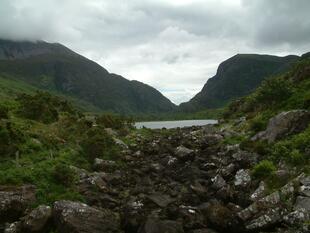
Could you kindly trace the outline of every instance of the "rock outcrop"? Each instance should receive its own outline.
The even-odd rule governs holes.
[[[306,110],[292,110],[294,111],[283,112],[272,118],[271,118],[265,131],[260,132],[253,137],[252,140],[266,140],[269,142],[273,142],[276,140],[281,139],[291,134],[298,133],[306,129],[310,122],[310,112]]]

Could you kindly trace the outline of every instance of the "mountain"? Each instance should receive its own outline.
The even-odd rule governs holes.
[[[96,63],[74,52],[62,45],[57,43],[48,43],[43,41],[31,42],[25,41],[21,42],[4,40],[0,40],[0,76],[11,79],[22,81],[35,87],[49,91],[53,91],[61,94],[80,99],[82,101],[87,102],[103,111],[110,111],[125,114],[150,113],[168,112],[174,109],[175,105],[158,91],[147,85],[137,81],[130,81],[119,75],[110,73],[105,69]]]
[[[292,63],[299,59],[299,57],[291,55],[290,56],[282,57],[266,55],[248,54],[237,54],[219,65],[216,75],[208,80],[201,91],[188,102],[181,104],[179,109],[182,111],[195,111],[208,108],[217,108],[223,106],[233,99],[247,95],[260,85],[261,82],[267,77],[278,74],[288,69]]]

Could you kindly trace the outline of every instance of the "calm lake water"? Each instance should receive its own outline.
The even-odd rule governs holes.
[[[138,128],[143,128],[143,126],[147,128],[154,129],[158,129],[165,128],[169,129],[173,128],[182,127],[201,126],[209,124],[215,124],[219,122],[216,120],[183,120],[181,121],[162,121],[144,122],[139,122],[135,123],[135,127]]]

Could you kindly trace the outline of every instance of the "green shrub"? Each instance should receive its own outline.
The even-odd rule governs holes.
[[[123,129],[127,127],[131,127],[133,122],[133,120],[132,119],[116,115],[106,114],[99,116],[96,120],[97,124],[105,128],[119,129]]]
[[[305,156],[299,151],[299,150],[295,149],[290,152],[289,157],[288,159],[290,163],[296,165],[300,165],[304,164],[304,163],[306,160]]]
[[[51,94],[43,92],[37,92],[35,95],[21,94],[15,99],[20,103],[20,107],[18,112],[20,116],[24,117],[28,119],[39,121],[48,124],[57,121],[59,117],[60,112],[66,112],[72,114],[78,114],[73,108],[67,101],[62,99],[58,97],[52,96]]]
[[[0,156],[8,156],[12,155],[17,151],[19,146],[24,140],[24,134],[13,124],[9,121],[3,122],[5,121],[0,121]]]
[[[0,119],[8,119],[9,115],[8,117],[9,110],[7,106],[1,105],[0,106]]]
[[[253,176],[256,178],[266,178],[272,175],[276,170],[276,168],[272,161],[266,160],[264,160],[255,165],[252,171]]]
[[[83,149],[86,156],[88,160],[92,161],[96,158],[104,157],[105,154],[110,150],[114,143],[111,137],[107,134],[103,128],[99,127],[95,127],[88,130],[86,134],[86,136],[81,143]]]
[[[73,169],[68,166],[69,165],[63,164],[58,164],[54,167],[53,174],[53,175],[56,181],[66,186],[72,186],[74,183],[76,179],[76,174]]]
[[[250,122],[249,126],[250,130],[256,133],[262,131],[266,129],[267,123],[266,119],[264,119],[262,115],[257,115],[257,116],[253,118]]]
[[[244,150],[257,153],[261,155],[266,155],[270,153],[270,151],[269,147],[265,141],[253,141],[249,139],[245,140],[244,140],[240,143],[240,147],[243,151]]]
[[[276,104],[278,104],[282,101],[287,99],[288,97],[292,95],[293,91],[293,87],[291,81],[283,78],[284,77],[276,77],[274,78],[270,78],[265,80],[262,84],[257,90],[255,94],[256,95],[255,102],[259,104],[263,104],[264,106],[268,106]]]

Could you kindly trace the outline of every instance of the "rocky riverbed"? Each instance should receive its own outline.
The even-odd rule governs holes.
[[[310,232],[310,177],[303,173],[296,171],[292,172],[284,169],[275,172],[278,177],[290,177],[282,187],[272,190],[267,185],[265,181],[253,177],[251,169],[264,157],[257,153],[241,149],[239,144],[231,145],[224,143],[225,139],[241,133],[221,126],[206,126],[167,130],[154,130],[151,136],[135,135],[134,142],[127,145],[118,141],[123,148],[120,161],[114,161],[95,159],[92,171],[87,171],[76,167],[72,167],[78,175],[75,187],[85,197],[85,203],[62,200],[56,202],[51,206],[41,206],[31,209],[36,197],[36,187],[29,185],[18,187],[0,187],[0,222],[5,233],[24,232],[96,233],[103,232],[152,233],[227,233],[258,232],[290,232],[303,233]],[[268,132],[259,134],[267,137]]]

